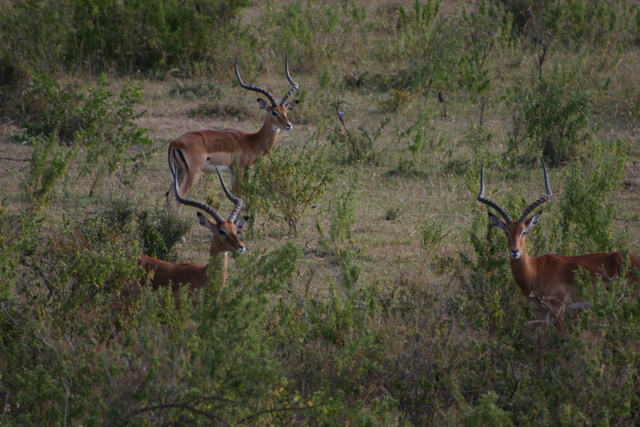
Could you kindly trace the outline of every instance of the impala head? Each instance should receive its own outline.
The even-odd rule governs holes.
[[[482,165],[481,176],[480,191],[478,196],[478,200],[496,210],[502,217],[502,219],[489,211],[489,217],[492,225],[501,230],[507,235],[509,246],[509,250],[511,259],[518,259],[526,252],[526,248],[524,239],[529,230],[539,223],[540,212],[528,218],[527,217],[534,209],[551,198],[553,194],[549,184],[546,166],[543,159],[542,164],[544,175],[546,195],[540,198],[526,208],[522,214],[518,221],[513,221],[503,208],[494,202],[484,198],[484,168]]]
[[[284,96],[278,104],[274,97],[265,89],[247,85],[243,82],[239,72],[236,59],[235,66],[235,70],[238,82],[242,88],[253,91],[259,92],[267,97],[268,101],[262,98],[257,99],[260,108],[267,111],[267,118],[271,123],[272,128],[277,132],[281,130],[291,131],[293,126],[287,117],[287,113],[295,108],[299,102],[298,100],[287,102],[288,97],[299,88],[299,85],[293,81],[289,73],[288,62],[288,56],[285,65],[285,74],[292,87]]]
[[[178,185],[177,173],[175,167],[171,169],[173,177],[176,199],[182,204],[195,207],[204,211],[212,217],[213,221],[200,212],[197,213],[200,224],[209,229],[212,233],[210,251],[210,256],[222,252],[245,252],[245,247],[244,242],[239,238],[238,234],[247,221],[247,217],[237,218],[243,204],[243,200],[232,195],[226,186],[224,181],[218,169],[216,168],[222,187],[228,199],[234,203],[234,208],[228,218],[224,219],[211,207],[203,203],[192,201],[181,197]]]

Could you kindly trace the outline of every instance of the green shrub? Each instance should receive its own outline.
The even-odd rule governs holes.
[[[521,115],[514,123],[509,150],[519,151],[522,140],[519,125],[524,125],[527,138],[523,148],[527,161],[541,154],[553,164],[559,165],[576,158],[584,152],[588,141],[587,131],[589,124],[588,118],[589,110],[590,93],[584,89],[584,84],[575,78],[575,74],[558,69],[553,72],[550,77],[537,80],[530,88],[523,87],[517,88],[509,93],[509,102],[517,108]]]
[[[11,424],[82,423],[134,424],[150,417],[157,421],[170,423],[215,421],[236,424],[253,419],[266,422],[274,415],[256,408],[273,407],[275,392],[284,384],[282,371],[266,346],[263,324],[268,317],[269,294],[290,288],[300,251],[292,242],[268,252],[247,253],[224,287],[211,283],[197,307],[186,304],[179,309],[173,303],[170,288],[152,293],[148,287],[133,291],[141,275],[135,261],[137,250],[132,234],[123,233],[119,224],[134,221],[127,209],[119,208],[117,214],[83,218],[67,225],[65,230],[51,233],[40,228],[34,233],[40,237],[34,252],[23,259],[21,277],[17,279],[15,288],[7,289],[3,277],[0,319],[0,363],[3,367],[0,391],[3,402],[2,422]]]
[[[485,112],[489,105],[493,89],[495,85],[492,67],[492,54],[495,50],[508,45],[510,41],[509,30],[510,20],[501,7],[492,7],[485,3],[480,3],[477,12],[463,15],[464,30],[470,34],[466,40],[459,66],[460,83],[470,92],[474,104],[479,110],[478,126],[483,127]]]
[[[329,134],[327,138],[330,143],[338,149],[338,155],[341,161],[348,164],[361,163],[372,165],[378,165],[380,155],[375,145],[376,141],[380,138],[383,130],[388,124],[391,119],[383,118],[376,129],[372,133],[363,125],[358,126],[359,133],[355,133],[348,127],[344,117],[346,113],[342,109],[342,102],[338,101],[331,105],[335,110],[336,116],[339,122]]]
[[[231,48],[230,40],[241,41],[246,39],[246,33],[237,29],[238,16],[250,3],[246,0],[222,1],[218,0],[188,1],[136,0],[124,3],[110,0],[88,3],[82,0],[52,0],[30,1],[7,1],[0,6],[3,40],[8,51],[20,52],[31,65],[39,70],[80,69],[93,73],[114,71],[125,74],[143,73],[153,75],[173,69],[179,69],[184,72],[198,74],[223,67],[219,61]],[[218,28],[215,32],[210,31],[211,27]]]
[[[33,68],[45,71],[55,71],[62,65],[67,49],[67,40],[72,37],[73,21],[72,0],[32,0],[20,1],[8,0],[0,4],[0,50],[9,63],[22,68]]]
[[[463,414],[462,419],[464,426],[509,426],[513,425],[511,418],[509,413],[501,409],[497,404],[498,396],[494,393],[487,393],[480,398],[479,405],[473,408],[470,408],[467,413]]]
[[[342,52],[353,50],[352,37],[357,38],[358,30],[364,26],[366,15],[365,8],[348,1],[338,5],[324,1],[312,1],[311,0],[282,3],[274,3],[266,11],[263,24],[264,28],[260,35],[271,51],[280,52],[288,52],[290,56],[298,59],[299,63],[304,69],[312,71],[320,70],[324,63],[330,63],[339,58]]]
[[[403,67],[396,75],[390,77],[389,86],[396,89],[416,91],[425,90],[446,92],[455,85],[457,73],[451,71],[457,69],[463,53],[464,32],[458,31],[462,24],[456,16],[441,17],[439,11],[440,1],[430,1],[425,4],[415,0],[413,10],[407,11],[401,6],[397,6],[398,21],[396,25],[399,37],[394,42],[384,46],[386,56],[390,56],[395,60],[401,59]]]
[[[262,157],[255,166],[248,171],[242,184],[243,196],[249,206],[257,212],[266,213],[269,218],[283,221],[287,225],[289,234],[296,234],[298,223],[309,206],[323,195],[328,185],[332,183],[335,175],[332,167],[329,163],[325,147],[319,144],[313,145],[310,141],[302,147],[275,147],[267,157]]]
[[[523,35],[534,44],[544,38],[551,39],[557,39],[560,43],[570,46],[582,46],[586,43],[596,45],[623,45],[634,41],[634,4],[628,1],[596,2],[585,0],[574,0],[568,1],[556,0],[544,2],[492,0],[493,3],[499,3],[512,17],[514,34]]]
[[[175,244],[178,243],[189,230],[193,221],[193,217],[185,218],[176,217],[175,213],[165,207],[157,207],[152,211],[140,211],[137,216],[138,231],[142,245],[142,249],[144,254],[155,257],[159,259],[171,262],[176,262],[177,256],[175,249]]]
[[[37,209],[44,207],[49,204],[52,191],[59,180],[64,177],[70,164],[75,158],[77,151],[74,147],[68,148],[60,146],[57,139],[53,134],[46,136],[38,136],[30,138],[30,142],[33,147],[30,163],[30,167],[28,177],[21,185],[23,191],[27,200],[32,208]]]
[[[572,163],[568,167],[564,181],[564,191],[560,201],[559,238],[562,253],[592,253],[609,251],[613,249],[614,243],[612,232],[617,202],[615,197],[621,189],[625,165],[627,161],[629,148],[627,144],[622,142],[608,142],[595,140],[591,146],[591,151],[590,155]]]
[[[151,141],[147,135],[147,130],[138,126],[135,121],[138,117],[135,106],[142,98],[142,87],[124,85],[119,96],[115,99],[103,75],[94,87],[88,89],[88,94],[83,94],[72,88],[63,89],[46,74],[36,76],[23,95],[23,108],[25,112],[23,123],[24,133],[15,137],[20,141],[41,146],[43,140],[49,141],[48,146],[57,141],[72,148],[66,150],[65,164],[69,164],[80,153],[85,156],[78,169],[80,176],[92,176],[89,194],[92,195],[102,177],[111,175],[126,164],[137,164],[146,158],[145,154],[131,156],[130,148],[137,145],[149,145]],[[36,167],[38,157],[32,159],[34,171],[40,170]],[[65,151],[51,146],[46,150],[49,155],[52,150]],[[34,156],[42,155],[34,151]],[[61,173],[66,172],[57,167]]]

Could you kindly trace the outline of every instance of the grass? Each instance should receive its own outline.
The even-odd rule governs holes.
[[[373,126],[386,116],[392,121],[375,147],[382,153],[380,166],[334,165],[340,178],[314,210],[310,210],[301,221],[298,243],[310,249],[303,258],[308,268],[318,268],[325,273],[316,274],[315,288],[326,287],[326,277],[336,273],[322,266],[322,260],[313,257],[317,237],[314,227],[317,216],[341,188],[352,188],[357,220],[354,229],[354,239],[363,251],[361,282],[378,281],[385,285],[393,283],[406,274],[413,275],[424,269],[418,231],[423,224],[434,224],[451,231],[441,253],[464,252],[472,212],[485,209],[475,201],[479,171],[477,167],[468,169],[467,175],[443,174],[441,164],[448,157],[442,151],[453,151],[453,158],[474,164],[473,156],[468,147],[463,145],[461,135],[474,120],[475,114],[471,105],[462,100],[455,100],[450,104],[447,119],[434,114],[429,124],[436,134],[427,138],[439,138],[446,141],[440,152],[424,152],[425,177],[386,176],[399,158],[407,155],[405,148],[394,134],[394,129],[404,129],[427,106],[435,107],[435,100],[415,99],[400,112],[389,114],[384,113],[384,102],[378,99],[372,110],[372,96],[351,91],[344,94],[354,120]],[[251,131],[257,130],[263,119],[263,112],[254,104],[253,96],[237,88],[226,88],[221,102],[230,105],[244,105],[251,117],[243,122],[231,117],[213,117],[193,116],[187,113],[199,108],[202,101],[171,96],[175,82],[144,82],[144,99],[139,109],[147,112],[138,120],[140,126],[148,128],[155,152],[138,181],[134,190],[145,206],[151,207],[164,202],[164,193],[170,184],[165,151],[169,141],[187,131],[210,128],[235,128]],[[319,96],[314,76],[293,71],[294,77],[310,95],[290,116],[295,130],[281,134],[278,145],[285,146],[301,144],[319,130],[313,123],[298,125],[298,117],[312,114],[326,122],[332,121],[332,107],[314,99]],[[491,196],[499,201],[505,193],[519,194],[528,200],[537,197],[543,190],[539,169],[520,169],[512,178],[504,179],[494,170],[488,171],[487,186]],[[9,135],[16,130],[5,123],[2,141],[2,170],[11,171],[4,180],[5,188],[15,187],[25,169],[29,148],[12,143]],[[509,118],[509,110],[498,101],[486,114],[486,127],[495,135],[488,150],[499,152],[504,150]],[[198,227],[193,227],[188,239],[193,241],[181,248],[180,258],[186,262],[205,263],[207,250],[204,235]],[[620,191],[618,214],[615,229],[626,230],[639,198],[637,187]],[[254,228],[264,230],[264,235],[250,236],[247,241],[249,249],[258,251],[291,236],[269,232],[273,225],[253,224]],[[217,178],[206,174],[191,195],[196,200],[204,199],[209,192],[218,191]],[[629,138],[634,130],[625,126],[610,128],[608,120],[600,130],[601,134],[619,138]],[[285,83],[278,72],[271,75],[260,75],[260,83],[274,92]],[[556,200],[562,197],[562,169],[551,169],[550,178]],[[630,250],[640,252],[640,235],[630,232],[627,244]],[[390,209],[398,209],[402,212],[397,221],[385,221],[385,212]],[[638,177],[632,161],[624,180],[633,181]],[[69,183],[68,192],[73,196],[85,183]],[[626,71],[631,67],[630,61],[640,62],[637,57],[632,57],[619,72],[632,78]],[[66,207],[54,203],[48,209],[51,214]],[[216,82],[218,87],[232,86],[230,75],[227,81]],[[546,216],[553,215],[554,201],[547,208]],[[606,114],[606,110],[596,105],[592,110]],[[16,196],[6,191],[5,195],[14,201]],[[526,58],[520,67],[527,68]]]
[[[321,50],[313,63],[306,64],[290,50],[291,75],[300,85],[300,105],[288,115],[295,128],[279,135],[278,146],[300,148],[312,140],[324,146],[336,179],[302,215],[294,235],[265,215],[255,217],[244,237],[248,252],[230,260],[230,293],[222,295],[235,305],[214,308],[205,320],[192,313],[161,316],[149,301],[140,310],[152,320],[133,317],[131,330],[140,330],[134,356],[150,346],[159,360],[165,338],[176,363],[165,375],[171,391],[200,390],[178,373],[202,363],[221,388],[244,381],[214,373],[216,364],[244,367],[241,355],[265,361],[264,386],[270,390],[221,396],[248,403],[257,395],[266,397],[249,410],[224,414],[234,424],[253,424],[246,414],[308,402],[315,406],[314,415],[274,415],[257,423],[312,423],[316,415],[330,423],[350,423],[358,425],[482,424],[537,423],[629,423],[638,399],[636,321],[633,302],[623,300],[569,320],[572,336],[560,337],[552,330],[531,327],[532,314],[508,272],[505,237],[486,231],[486,207],[476,201],[481,161],[485,160],[486,195],[500,204],[524,206],[544,193],[542,170],[508,151],[516,106],[507,101],[507,90],[537,74],[536,55],[513,46],[492,53],[490,67],[492,83],[481,135],[477,128],[480,110],[464,87],[448,87],[445,118],[435,89],[379,90],[378,81],[397,76],[410,60],[380,61],[383,43],[396,39],[398,28],[377,24],[386,30],[350,35],[339,54]],[[253,132],[265,119],[252,94],[237,87],[230,56],[223,77],[167,77],[161,80],[139,79],[143,89],[138,125],[148,129],[152,144],[141,149],[152,154],[130,183],[125,169],[104,180],[92,197],[88,195],[89,178],[76,179],[77,164],[72,164],[68,176],[57,184],[39,225],[51,241],[76,218],[91,217],[107,200],[126,197],[139,209],[160,207],[171,181],[165,152],[170,141],[191,130],[235,128]],[[592,94],[585,136],[609,145],[618,140],[630,142],[622,178],[604,202],[616,205],[611,230],[615,246],[640,255],[640,144],[637,112],[640,59],[636,45],[621,52],[590,46],[578,50],[558,49],[551,52],[544,69],[579,70],[580,81]],[[16,122],[5,119],[0,124],[0,192],[4,210],[19,213],[27,206],[19,188],[28,175],[31,146],[14,143],[10,135],[19,132]],[[245,81],[267,88],[277,98],[289,88],[281,70],[282,54],[270,41],[254,52],[241,52]],[[548,171],[554,193],[528,246],[531,255],[541,255],[546,247],[559,246],[557,226],[571,159]],[[355,136],[361,127],[372,133],[388,120],[373,144],[378,163],[345,163],[342,148],[329,143],[330,132],[344,130],[335,113],[338,102],[346,125]],[[208,233],[196,224],[195,210],[186,208],[182,212],[194,225],[176,249],[179,262],[208,263]],[[290,242],[301,251],[289,286],[269,288],[269,254]],[[353,219],[348,239],[326,243],[340,202],[348,192]],[[204,175],[189,196],[195,200],[222,200],[221,213],[230,209],[221,193],[216,175]],[[373,22],[395,14],[385,2],[356,2]],[[234,339],[229,358],[205,353],[208,341],[222,345]],[[264,10],[260,1],[242,14],[245,23],[259,23]],[[417,123],[425,133],[413,152],[408,128]],[[500,248],[481,260],[469,234],[477,235],[487,251]],[[452,16],[465,1],[444,2],[440,13]],[[197,347],[207,357],[188,361],[181,349]],[[626,379],[628,401],[619,402],[615,384]],[[133,78],[109,78],[114,94]],[[204,329],[214,335],[219,327],[222,335],[189,341]],[[600,411],[591,403],[605,398],[600,389],[612,396]],[[116,360],[131,348],[103,350]],[[140,401],[159,402],[164,398],[141,393]],[[0,374],[0,398],[10,398],[2,388],[7,380]],[[129,413],[142,404],[129,396]],[[166,423],[194,420],[176,415]],[[69,351],[63,333],[59,352]],[[247,374],[244,384],[262,385]],[[363,86],[351,84],[355,76],[362,76]],[[80,83],[93,78],[65,76]],[[400,2],[408,12],[415,2]],[[170,333],[187,330],[176,340]],[[591,156],[586,148],[577,158]]]

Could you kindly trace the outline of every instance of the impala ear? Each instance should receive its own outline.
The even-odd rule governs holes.
[[[538,213],[531,217],[527,220],[525,222],[525,231],[527,231],[532,228],[538,224],[540,218],[541,212],[538,212]]]
[[[212,221],[209,220],[206,216],[199,212],[197,212],[198,219],[200,224],[208,229],[213,232],[216,228]]]
[[[268,102],[261,98],[258,98],[257,101],[261,109],[269,111],[270,104]]]
[[[295,101],[290,102],[285,105],[286,109],[289,111],[293,110],[298,104],[299,102],[299,100],[295,100]]]
[[[497,228],[505,232],[507,232],[506,225],[503,220],[498,217],[492,213],[490,212],[487,214],[489,215],[489,219],[492,225]]]
[[[247,216],[246,216],[235,220],[234,224],[235,224],[237,230],[240,231],[244,225],[248,222],[249,217]]]

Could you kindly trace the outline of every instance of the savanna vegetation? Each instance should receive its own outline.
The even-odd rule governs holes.
[[[539,158],[546,158],[554,196],[528,239],[531,254],[577,254],[618,250],[640,254],[640,6],[632,0],[335,1],[161,0],[7,0],[0,4],[0,418],[1,425],[471,425],[634,425],[640,417],[640,288],[620,279],[606,286],[586,275],[578,284],[591,309],[567,317],[567,333],[533,323],[533,312],[513,282],[504,235],[489,225],[485,206],[476,201],[481,163],[485,166],[486,194],[510,212],[519,212],[545,192]],[[283,73],[286,53],[301,104],[289,115],[295,129],[281,134],[277,147],[250,170],[241,186],[250,223],[244,237],[248,252],[232,256],[225,286],[213,279],[196,304],[173,305],[170,290],[155,292],[137,285],[145,277],[135,259],[143,253],[174,262],[207,263],[208,232],[197,224],[195,209],[185,207],[179,219],[165,208],[165,195],[172,178],[165,161],[168,142],[189,130],[231,128],[255,131],[265,119],[252,94],[238,87],[232,68],[237,56],[246,83],[264,87],[276,95],[289,88]],[[203,176],[189,197],[228,211],[216,175]]]

